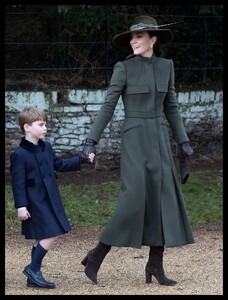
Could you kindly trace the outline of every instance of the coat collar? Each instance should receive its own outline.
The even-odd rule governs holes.
[[[149,64],[152,64],[157,61],[158,57],[157,57],[154,55],[153,55],[150,57],[145,57],[138,55],[136,55],[135,58],[137,60],[145,62]]]
[[[21,147],[29,151],[37,151],[39,147],[44,148],[45,148],[45,144],[43,140],[39,140],[38,143],[38,145],[36,145],[25,139],[25,137],[22,137],[20,144]]]

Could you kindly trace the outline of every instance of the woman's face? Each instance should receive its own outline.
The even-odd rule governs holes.
[[[157,39],[155,36],[151,37],[147,31],[140,31],[138,32],[133,32],[131,35],[130,44],[135,55],[140,55],[144,57],[150,57],[153,53],[153,45],[156,41]]]

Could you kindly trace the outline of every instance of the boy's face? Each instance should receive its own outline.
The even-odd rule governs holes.
[[[31,140],[38,141],[39,139],[43,139],[47,133],[47,131],[46,122],[41,120],[37,120],[39,121],[35,121],[31,124],[24,124],[25,133],[26,137],[27,137]]]

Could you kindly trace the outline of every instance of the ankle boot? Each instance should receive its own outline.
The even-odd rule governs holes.
[[[177,284],[177,282],[166,277],[163,267],[163,257],[164,247],[153,247],[151,246],[150,248],[149,259],[146,265],[145,271],[146,273],[146,283],[152,283],[152,275],[156,278],[160,285],[163,285],[172,286],[176,284]]]
[[[89,279],[93,281],[96,285],[97,283],[97,273],[105,257],[110,250],[111,248],[112,247],[103,243],[99,242],[97,246],[93,249],[89,251],[85,258],[81,261],[81,264],[85,266],[85,273]]]

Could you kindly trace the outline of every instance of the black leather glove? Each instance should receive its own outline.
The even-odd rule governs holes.
[[[89,155],[90,153],[94,153],[96,156],[96,150],[95,145],[97,144],[94,140],[90,139],[86,139],[85,142],[82,152],[80,154],[81,163],[91,163],[89,159]]]
[[[185,142],[181,144],[181,150],[185,152],[188,156],[193,154],[193,150],[189,144],[189,142]]]
[[[81,152],[79,153],[80,159],[80,163],[83,164],[89,164],[90,162],[88,158]]]
[[[189,176],[189,155],[191,155],[193,154],[193,150],[189,144],[188,142],[185,142],[180,145],[179,157],[180,167],[181,183],[184,184],[186,183]]]

